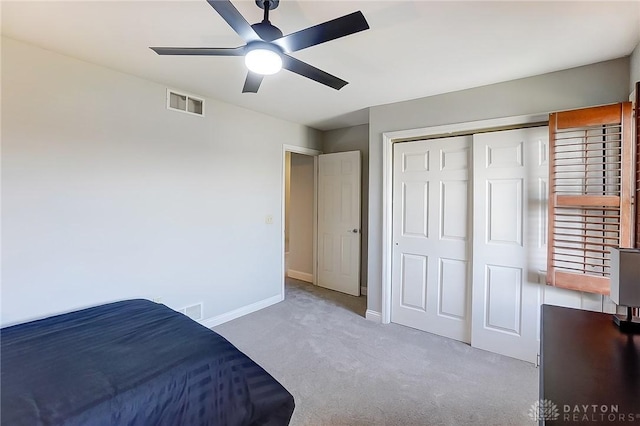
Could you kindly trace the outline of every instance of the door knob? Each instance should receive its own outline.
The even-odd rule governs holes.
[[[352,230],[351,230],[348,232],[356,233],[360,232],[359,231],[357,228]]]

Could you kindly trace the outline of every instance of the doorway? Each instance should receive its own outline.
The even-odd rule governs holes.
[[[315,175],[314,156],[291,152],[286,152],[285,165],[285,220],[284,224],[285,232],[285,276],[312,284],[315,282],[313,269],[314,259],[314,216],[315,198],[314,200]]]
[[[360,249],[361,155],[359,151],[340,152],[322,155],[317,151],[299,147],[284,145],[283,150],[283,168],[282,251],[283,255],[282,276],[282,297],[286,294],[286,284],[294,280],[303,285],[307,283],[355,296],[360,296]]]

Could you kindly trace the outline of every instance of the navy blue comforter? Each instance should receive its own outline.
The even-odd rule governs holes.
[[[163,305],[144,300],[130,300],[100,306],[1,329],[0,334],[1,409],[0,418],[2,425],[287,425],[294,409],[293,396],[269,374],[221,336]]]

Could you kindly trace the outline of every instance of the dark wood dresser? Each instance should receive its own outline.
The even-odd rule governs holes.
[[[612,315],[562,307],[542,305],[540,376],[540,400],[546,402],[543,418],[539,423],[546,425],[640,425],[640,335],[624,334],[612,323]]]

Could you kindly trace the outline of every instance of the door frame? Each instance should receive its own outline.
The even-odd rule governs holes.
[[[285,255],[285,207],[286,169],[286,152],[301,154],[314,157],[314,168],[313,219],[312,255],[313,261],[313,284],[316,285],[317,279],[317,204],[318,190],[317,186],[318,162],[317,156],[323,153],[321,151],[294,145],[282,144],[281,183],[281,247],[280,251],[282,256],[281,261],[281,300],[285,299],[285,278],[286,274]]]
[[[382,191],[382,251],[381,323],[386,324],[390,323],[391,317],[391,296],[393,244],[392,236],[393,226],[392,196],[393,184],[393,144],[399,142],[406,142],[412,140],[468,135],[473,133],[502,130],[521,127],[525,127],[548,122],[548,113],[531,114],[451,124],[382,133],[383,168]],[[470,261],[473,262],[473,254]]]

